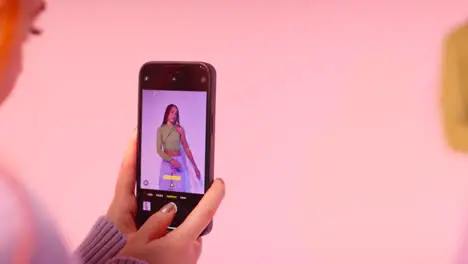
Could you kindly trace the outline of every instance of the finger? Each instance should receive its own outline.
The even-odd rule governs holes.
[[[123,159],[118,178],[116,188],[116,193],[122,193],[133,194],[134,192],[136,181],[136,166],[137,160],[136,162],[137,142],[137,130],[135,129],[128,145]]]
[[[174,235],[186,238],[190,240],[196,240],[212,220],[212,219],[216,212],[225,195],[225,186],[224,182],[220,179],[216,179],[210,188],[199,203],[193,210],[185,220],[177,229],[173,231]]]
[[[162,207],[159,211],[152,215],[138,231],[137,234],[139,237],[147,242],[160,238],[166,235],[167,229],[172,222],[176,212],[177,212],[177,208],[176,204],[171,202]]]

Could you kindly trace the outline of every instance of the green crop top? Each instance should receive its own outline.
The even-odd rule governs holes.
[[[163,125],[158,128],[157,133],[157,152],[159,156],[165,160],[170,161],[172,158],[164,152],[164,150],[173,151],[179,151],[181,142],[180,140],[180,136],[175,127],[166,125]]]

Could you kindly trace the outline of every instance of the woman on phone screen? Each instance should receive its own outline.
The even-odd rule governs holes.
[[[190,161],[197,179],[200,180],[200,172],[196,164],[186,138],[184,129],[180,124],[180,115],[178,107],[173,104],[171,104],[166,107],[162,124],[157,131],[157,153],[162,159],[159,178],[159,189],[165,191],[186,192],[191,192],[192,185],[191,180],[192,177],[187,165],[186,156]]]

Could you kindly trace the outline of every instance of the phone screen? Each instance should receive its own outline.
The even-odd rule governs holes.
[[[198,204],[206,190],[211,178],[212,165],[211,136],[211,103],[209,98],[210,86],[210,74],[208,68],[203,68],[196,64],[188,65],[154,64],[142,77],[140,88],[139,127],[138,190],[139,214],[140,222],[144,221],[168,202],[173,202],[177,205],[178,211],[171,228],[175,228],[180,225],[194,207]]]
[[[204,194],[204,167],[206,139],[206,105],[207,97],[206,92],[193,91],[143,90],[142,98],[141,163],[141,188],[150,190],[183,193]]]

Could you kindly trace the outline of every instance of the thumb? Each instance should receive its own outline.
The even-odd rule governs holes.
[[[175,203],[171,202],[162,207],[161,209],[150,217],[140,229],[137,233],[143,239],[149,242],[150,241],[163,237],[166,233],[167,229],[171,223],[177,211],[177,207]]]

